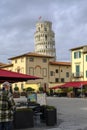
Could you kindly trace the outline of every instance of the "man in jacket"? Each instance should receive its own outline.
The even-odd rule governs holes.
[[[13,99],[13,97],[10,91],[10,85],[12,85],[8,82],[5,82],[1,85],[3,85],[2,88],[2,90],[0,92],[0,130],[12,130],[13,118],[13,116],[15,108],[15,103]]]

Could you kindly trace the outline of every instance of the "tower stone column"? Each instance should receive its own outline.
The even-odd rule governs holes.
[[[56,61],[56,56],[55,41],[55,35],[53,31],[52,30],[52,23],[48,21],[39,21],[36,25],[36,31],[34,35],[35,50],[36,53],[42,54],[50,56],[53,56]]]

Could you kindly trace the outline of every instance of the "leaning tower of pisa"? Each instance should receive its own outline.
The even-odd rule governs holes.
[[[37,21],[36,27],[36,31],[34,35],[35,50],[36,53],[42,54],[46,55],[53,56],[56,61],[56,56],[55,41],[55,35],[52,29],[52,23],[48,21],[39,21],[38,23]]]

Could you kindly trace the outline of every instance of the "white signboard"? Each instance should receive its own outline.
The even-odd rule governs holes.
[[[41,94],[37,94],[37,103],[39,103],[41,105],[46,105],[47,103],[46,98],[46,94],[44,93],[39,93]]]

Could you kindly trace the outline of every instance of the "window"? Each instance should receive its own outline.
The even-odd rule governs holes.
[[[79,76],[80,74],[80,65],[76,65],[76,76]]]
[[[55,78],[55,82],[59,82],[59,78]]]
[[[38,36],[38,41],[40,41],[40,36]]]
[[[43,61],[43,63],[46,63],[47,61],[48,60],[44,58]]]
[[[38,27],[38,31],[40,31],[40,27]]]
[[[87,54],[86,56],[86,63],[87,61]]]
[[[45,40],[47,40],[47,35],[45,35]]]
[[[74,52],[74,59],[81,58],[81,51],[76,51],[78,52]]]
[[[50,71],[50,76],[53,76],[54,74],[54,72],[52,71]]]
[[[46,77],[47,75],[47,69],[45,68],[43,68],[43,76]]]
[[[43,24],[41,24],[41,29],[43,26]]]
[[[74,59],[76,59],[76,52],[74,52]]]
[[[15,63],[17,63],[17,59],[15,59]]]
[[[21,62],[25,61],[24,60],[24,58],[21,58]]]
[[[58,69],[56,69],[55,72],[58,73]]]
[[[64,82],[64,78],[61,78],[61,82]]]
[[[17,72],[20,73],[20,68],[19,69],[18,67]]]
[[[69,77],[69,72],[66,72],[66,77]]]
[[[29,67],[29,73],[30,75],[34,75],[34,68],[33,67]]]
[[[47,31],[47,28],[45,26],[44,31]]]
[[[62,68],[61,71],[62,72],[63,72]]]
[[[29,61],[33,62],[35,60],[33,59],[35,58],[31,57],[30,56]]]
[[[87,77],[87,69],[86,71],[86,79]]]

